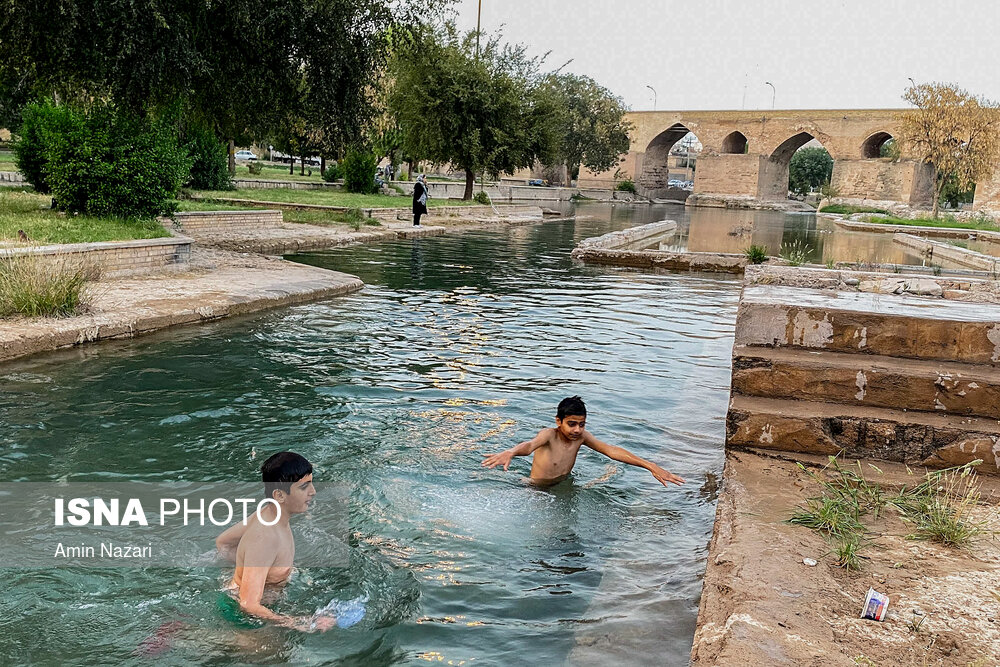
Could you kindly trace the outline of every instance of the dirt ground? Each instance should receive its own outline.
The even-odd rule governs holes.
[[[912,530],[891,508],[877,521],[865,520],[870,531],[861,572],[847,572],[836,565],[832,543],[808,528],[785,523],[797,506],[821,492],[821,486],[795,464],[797,459],[816,472],[827,462],[822,457],[787,456],[774,452],[730,451],[727,455],[723,491],[720,496],[691,661],[698,667],[736,665],[953,665],[983,667],[1000,665],[1000,531],[1000,511],[1000,476],[980,475],[983,501],[974,513],[989,527],[968,548],[958,549],[905,538]],[[866,478],[889,486],[922,482],[924,471],[876,461],[883,475],[864,464]],[[887,620],[880,622],[858,618],[869,586],[890,597]],[[802,562],[808,558],[819,562],[814,567]]]

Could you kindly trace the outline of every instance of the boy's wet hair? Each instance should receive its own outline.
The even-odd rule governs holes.
[[[573,396],[565,398],[558,404],[556,417],[561,420],[569,416],[586,416],[587,412],[584,402],[580,396]]]
[[[264,484],[265,498],[273,498],[274,490],[281,490],[288,494],[292,484],[313,472],[312,464],[301,455],[287,450],[273,455],[266,460],[261,468],[262,477]]]

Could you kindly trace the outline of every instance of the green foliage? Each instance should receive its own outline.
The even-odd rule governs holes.
[[[325,182],[335,182],[344,178],[343,169],[336,163],[331,163],[322,174],[322,177]]]
[[[191,162],[190,176],[187,184],[192,188],[200,190],[228,190],[234,188],[228,170],[228,152],[226,144],[218,139],[213,131],[205,128],[194,127],[188,131],[188,142],[187,147]]]
[[[766,246],[753,244],[748,247],[743,251],[748,261],[752,264],[763,264],[768,258],[768,249]]]
[[[637,190],[634,181],[627,179],[618,182],[615,186],[615,190],[635,194],[637,193]]]
[[[483,205],[491,205],[492,203],[488,195],[484,190],[479,190],[472,199],[477,203]]]
[[[542,160],[548,164],[567,164],[571,179],[577,178],[581,164],[596,172],[609,170],[619,164],[629,148],[629,133],[632,128],[624,116],[627,110],[622,100],[587,76],[553,73],[544,77],[533,92],[536,107],[546,112],[539,120]]]
[[[347,155],[343,161],[344,187],[349,193],[372,194],[378,191],[374,178],[378,160],[372,153],[363,150],[353,149]]]
[[[953,217],[945,216],[937,219],[929,218],[901,218],[889,216],[891,217],[866,217],[862,220],[869,223],[914,226],[922,226],[940,228],[971,229],[997,231],[998,227],[996,222],[987,217],[974,218],[966,220],[959,220]]]
[[[542,108],[531,100],[529,79],[537,69],[537,61],[527,57],[523,47],[502,45],[498,36],[482,39],[477,59],[475,31],[460,37],[453,23],[448,23],[439,34],[428,30],[416,31],[394,56],[391,65],[392,89],[388,97],[388,105],[404,134],[402,152],[438,163],[450,163],[466,171],[466,199],[472,199],[475,174],[484,172],[494,177],[532,164],[542,148],[544,123],[551,113],[550,107]]]
[[[7,188],[0,191],[0,242],[17,243],[20,230],[24,231],[32,243],[51,244],[116,241],[165,237],[170,235],[158,221],[114,218],[97,218],[81,215],[67,215],[50,209],[51,196]]]
[[[881,145],[879,149],[879,157],[898,161],[901,156],[901,151],[899,143],[895,139],[890,138]]]
[[[101,216],[132,218],[151,218],[173,210],[172,200],[189,173],[191,161],[172,127],[164,121],[152,121],[121,111],[110,105],[97,105],[87,113],[72,112],[63,127],[46,131],[44,173],[58,208],[70,212]]]
[[[985,528],[985,522],[974,518],[971,514],[981,497],[980,484],[977,479],[975,469],[982,461],[978,460],[959,467],[927,473],[923,482],[909,489],[904,488],[889,502],[900,511],[904,519],[915,526],[914,532],[906,537],[918,540],[931,540],[947,546],[958,547],[965,546]]]
[[[840,196],[841,189],[840,188],[829,183],[821,184],[820,191],[821,195],[824,199],[831,200]]]
[[[974,201],[975,189],[975,185],[968,188],[961,188],[955,176],[951,175],[945,179],[944,186],[941,191],[939,203],[943,205],[946,204],[953,208],[957,208],[960,203],[971,203]]]
[[[22,125],[13,146],[15,160],[18,169],[37,192],[48,194],[50,190],[45,171],[47,149],[49,138],[53,133],[58,134],[72,121],[72,113],[66,106],[57,106],[46,100],[27,106],[22,113]]]
[[[862,539],[860,535],[854,534],[843,537],[836,546],[834,552],[837,557],[836,564],[848,571],[857,571],[861,569],[861,563],[863,556],[859,555],[862,547]]]
[[[804,148],[799,150],[792,156],[789,166],[789,189],[799,194],[805,194],[825,183],[829,182],[832,176],[833,166],[833,159],[825,148]]]
[[[846,205],[832,204],[820,208],[819,212],[827,213],[848,215],[856,213],[870,213],[887,214],[890,212],[886,209],[869,207]]]
[[[96,272],[84,266],[64,260],[59,264],[54,265],[37,256],[0,257],[0,318],[18,315],[30,317],[51,316],[63,316],[72,314],[80,304],[83,291],[87,283],[96,277]]]

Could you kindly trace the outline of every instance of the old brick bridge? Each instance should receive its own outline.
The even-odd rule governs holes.
[[[787,201],[789,163],[793,153],[812,139],[818,140],[834,159],[832,185],[839,189],[839,198],[884,204],[901,203],[916,207],[929,207],[933,198],[933,170],[905,153],[897,160],[879,157],[882,145],[897,133],[899,109],[875,110],[657,111],[629,112],[628,117],[634,126],[630,150],[618,172],[619,177],[632,178],[643,194],[652,197],[670,196],[668,159],[673,146],[690,131],[703,144],[696,167],[690,204],[752,206]],[[990,180],[977,184],[974,208],[1000,210],[1000,169]],[[614,170],[596,175],[583,168],[579,181],[582,186],[608,185],[614,178]]]

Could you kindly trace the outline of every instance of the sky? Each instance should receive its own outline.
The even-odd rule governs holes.
[[[775,109],[812,109],[905,108],[901,95],[913,79],[918,83],[937,81],[955,83],[972,93],[1000,101],[1000,2],[993,0],[662,0],[481,0],[483,31],[503,30],[506,41],[524,43],[534,56],[550,52],[545,67],[552,70],[572,59],[563,70],[590,76],[622,98],[634,110],[653,110],[655,88],[658,110],[771,109],[772,97]],[[455,6],[457,24],[464,29],[475,29],[478,0],[459,0]]]

